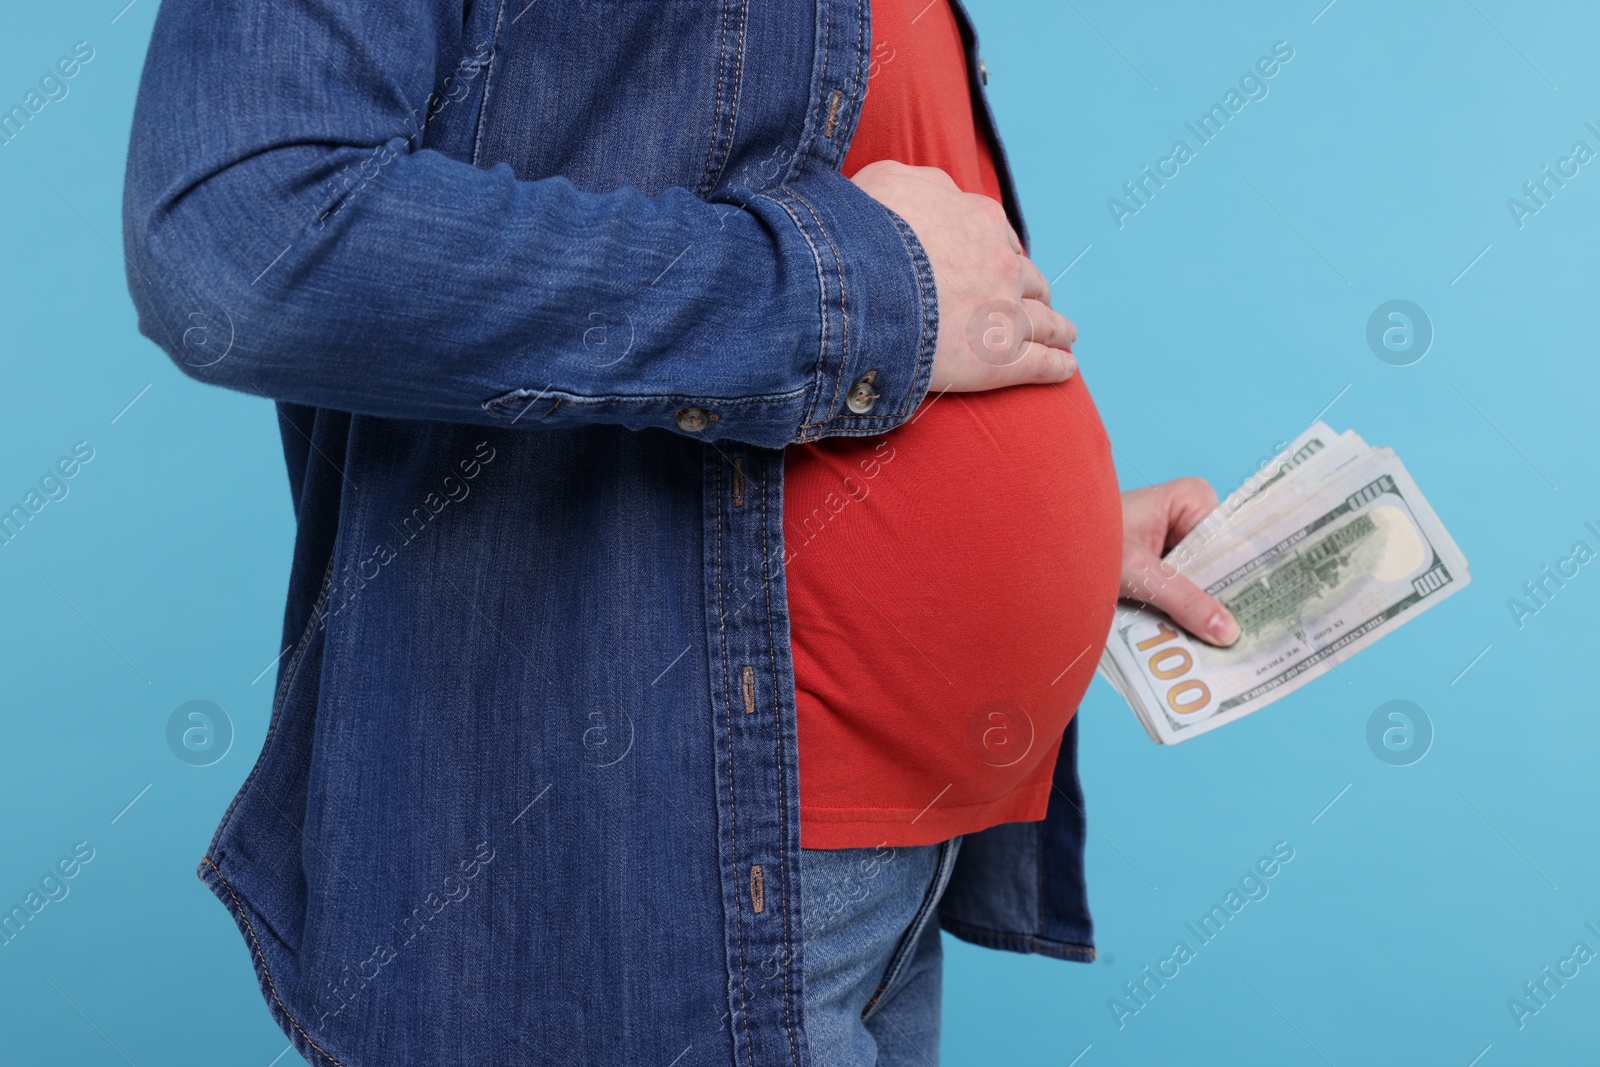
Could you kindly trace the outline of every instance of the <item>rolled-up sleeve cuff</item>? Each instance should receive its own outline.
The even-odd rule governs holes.
[[[782,203],[809,242],[818,267],[822,326],[819,358],[812,393],[793,440],[797,444],[828,436],[866,436],[890,430],[908,419],[929,390],[938,335],[938,297],[931,263],[920,241],[904,220],[835,171],[803,177],[768,194]]]

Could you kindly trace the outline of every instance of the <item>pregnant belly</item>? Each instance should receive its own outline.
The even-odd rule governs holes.
[[[785,465],[785,553],[798,717],[803,845],[828,848],[926,844],[1007,821],[1042,818],[1061,735],[1091,679],[1115,609],[1120,564],[1121,512],[1109,443],[1081,374],[1062,385],[1030,385],[974,394],[929,395],[910,422],[879,438],[835,437],[787,449]]]

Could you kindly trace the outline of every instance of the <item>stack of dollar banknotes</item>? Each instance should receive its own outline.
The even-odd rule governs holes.
[[[1227,498],[1164,556],[1163,567],[1146,578],[1152,588],[1180,573],[1220,600],[1238,620],[1242,633],[1233,646],[1220,649],[1190,636],[1158,610],[1125,600],[1118,607],[1099,670],[1130,705],[1153,740],[1170,745],[1184,741],[1263,708],[1330,670],[1469,583],[1467,561],[1392,449],[1371,447],[1352,431],[1337,434],[1319,420]]]

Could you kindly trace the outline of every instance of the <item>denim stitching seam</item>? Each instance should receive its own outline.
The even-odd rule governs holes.
[[[1034,953],[1057,958],[1068,957],[1092,961],[1098,957],[1095,950],[1089,947],[1035,935],[1021,935],[997,931],[949,918],[941,918],[941,927],[961,939],[981,946],[1025,953]]]
[[[737,813],[734,758],[735,738],[731,716],[728,716],[728,796],[730,812],[729,835],[730,859],[734,873],[735,914],[734,918],[736,951],[739,967],[738,997],[740,1022],[745,1032],[750,1063],[754,1067],[756,1060],[749,1025],[749,1013],[745,1003],[746,977],[743,931],[742,903],[738,887],[739,854],[737,848]],[[713,486],[716,503],[716,606],[722,655],[721,667],[724,689],[724,714],[730,708],[731,696],[728,687],[728,660],[726,636],[726,619],[723,607],[722,555],[723,523],[723,508],[721,498],[721,463],[716,465]]]
[[[783,940],[786,966],[785,1021],[794,1067],[801,1067],[793,1017],[794,987],[793,951],[791,944],[790,911],[785,871],[789,857],[786,846],[788,828],[787,817],[787,778],[784,772],[783,726],[774,713],[773,724],[777,742],[776,750],[779,792],[778,815],[779,820],[777,877],[778,883],[778,902],[783,925]],[[778,670],[776,654],[776,639],[773,625],[771,557],[769,544],[771,484],[770,464],[764,461],[759,485],[762,503],[762,543],[763,571],[767,621],[769,659],[773,675],[775,710],[777,706]]]
[[[500,0],[495,22],[490,55],[485,66],[484,80],[477,127],[474,133],[474,139],[471,162],[475,166],[479,164],[491,106],[494,65],[493,61],[502,44],[501,34],[506,0]]]
[[[717,145],[723,95],[723,85],[725,73],[728,20],[728,4],[725,0],[721,6],[720,33],[717,55],[717,68],[714,80],[715,96],[711,111],[706,154],[702,167],[702,175],[696,190],[697,195],[703,197],[710,191],[714,184],[712,177],[712,159]]]
[[[819,288],[819,316],[821,323],[820,346],[818,360],[819,367],[825,363],[829,342],[831,327],[827,311],[826,269],[822,262],[819,249],[798,213],[783,199],[763,193],[761,198],[770,201],[790,216],[791,220],[811,251],[816,269]],[[820,392],[820,381],[815,381],[800,392],[811,392],[811,402],[798,428],[798,441],[803,442],[809,439],[804,432],[820,425],[812,422]],[[784,185],[779,185],[779,190],[792,196],[792,192]]]
[[[827,0],[822,0],[817,4],[820,40],[818,47],[821,53],[821,68],[816,87],[821,90],[826,90],[830,52],[831,24],[831,9]],[[797,173],[812,154],[817,141],[821,102],[821,94],[814,94],[808,106],[806,125],[812,135],[804,140],[795,162],[794,169]]]
[[[547,396],[555,397],[558,401],[576,406],[621,405],[656,406],[687,401],[700,405],[709,404],[724,408],[784,405],[801,398],[813,387],[809,386],[785,393],[760,395],[752,397],[708,397],[704,395],[672,394],[658,394],[635,396],[611,394],[592,396],[562,393],[549,388],[538,390],[523,388],[500,394],[481,402],[480,407],[490,418],[503,419],[507,417],[506,407],[517,401],[524,401],[517,409],[518,417],[531,406],[531,402]]]
[[[876,1013],[883,997],[892,987],[908,964],[948,882],[953,863],[950,858],[952,851],[952,839],[940,843],[934,876],[910,925],[903,935],[877,989],[862,1012],[863,1021]]]
[[[731,106],[728,120],[727,135],[723,145],[722,158],[718,163],[714,174],[708,174],[707,181],[714,184],[721,176],[726,167],[737,128],[737,119],[745,53],[746,35],[745,30],[748,15],[747,0],[741,0],[740,6],[737,53],[737,59],[733,74],[733,83],[731,89]]]
[[[849,363],[849,335],[848,295],[844,282],[841,256],[838,249],[811,205],[799,194],[790,188],[785,190],[810,213],[819,234],[828,245],[833,257],[835,274],[839,290],[839,305],[841,316],[841,356],[835,380],[835,391],[827,407],[830,413],[836,413],[845,370]],[[836,416],[829,414],[828,421]]]
[[[326,1050],[322,1049],[288,1009],[276,990],[264,952],[240,897],[214,861],[208,856],[202,858],[202,863],[211,867],[234,901],[239,916],[244,922],[250,937],[253,951],[261,964],[262,972],[274,1000],[285,1017],[304,1038],[309,1045],[330,1062],[340,1067],[344,1067],[343,1063]]]
[[[332,588],[332,579],[337,553],[331,551],[321,589],[309,613],[309,617],[293,655],[285,666],[275,697],[267,731],[262,747],[251,770],[225,811],[211,842],[210,851],[217,851],[220,840],[242,798],[249,794],[266,759],[276,732],[281,722],[281,712],[298,671],[305,652],[316,632]]]

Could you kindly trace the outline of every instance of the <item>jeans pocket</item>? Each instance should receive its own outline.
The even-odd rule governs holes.
[[[962,839],[960,836],[941,842],[933,876],[916,913],[900,939],[874,994],[862,1011],[862,1021],[871,1019],[905,974],[915,954],[928,923],[935,920],[939,902],[947,886]]]

